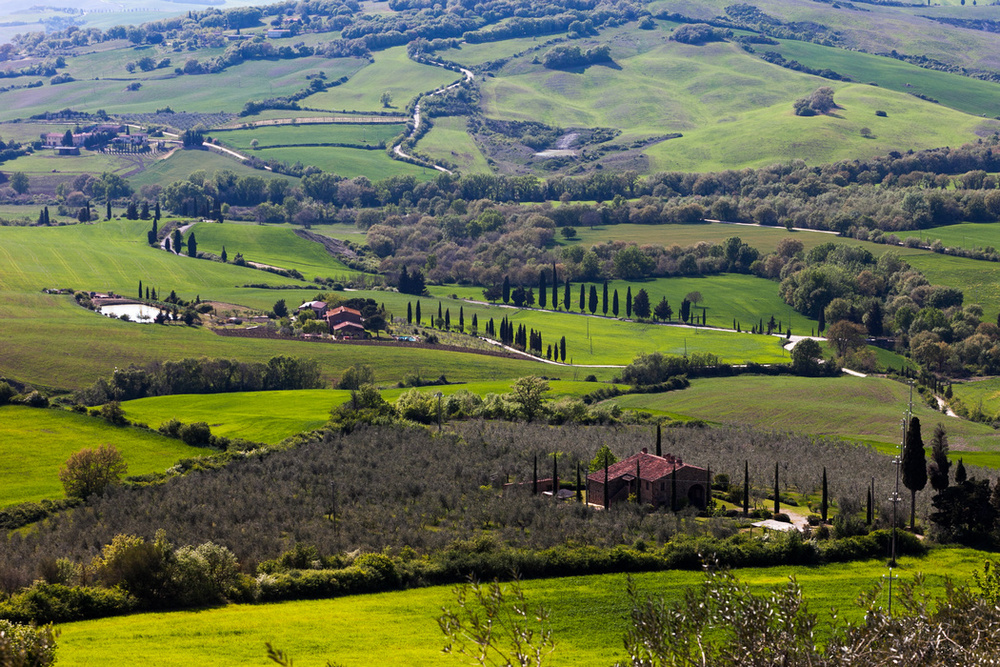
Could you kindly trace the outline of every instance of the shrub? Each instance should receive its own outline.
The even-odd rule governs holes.
[[[374,368],[369,365],[357,364],[351,366],[345,370],[343,375],[337,384],[337,389],[358,390],[362,385],[369,384],[374,384],[375,380]]]
[[[181,426],[178,430],[178,435],[183,442],[191,446],[206,446],[211,444],[212,435],[209,425],[205,422],[197,422]]]
[[[15,667],[44,667],[54,664],[56,660],[55,650],[57,632],[49,625],[42,627],[20,625],[0,620],[0,665]]]
[[[161,424],[158,429],[159,432],[169,437],[179,438],[179,429],[184,425],[176,419],[172,419]]]
[[[129,594],[146,601],[162,600],[168,597],[169,583],[168,567],[171,556],[171,547],[161,532],[153,543],[139,536],[119,534],[114,537],[111,543],[105,546],[100,556],[94,558],[93,565],[100,580],[109,587],[118,586]]]
[[[6,382],[0,382],[0,405],[8,404],[16,393],[14,389]]]
[[[99,415],[108,422],[114,425],[123,426],[128,425],[129,421],[126,417],[121,405],[118,401],[111,401],[100,408]]]
[[[28,589],[15,595],[0,605],[0,617],[17,622],[66,622],[111,616],[127,613],[135,608],[136,600],[121,590],[82,586],[70,587],[65,585],[37,582]]]
[[[173,599],[181,605],[190,606],[222,602],[239,596],[241,579],[238,562],[234,554],[227,548],[209,541],[197,547],[185,546],[176,551],[170,567],[170,581]]]
[[[103,445],[96,450],[85,448],[71,455],[58,475],[68,496],[84,499],[93,494],[100,494],[108,487],[118,483],[123,475],[127,473],[127,464],[116,448],[111,445]]]

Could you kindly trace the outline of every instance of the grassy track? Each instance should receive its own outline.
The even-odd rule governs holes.
[[[123,665],[138,662],[161,665],[213,664],[221,667],[263,663],[265,641],[289,652],[298,664],[320,664],[326,660],[349,666],[371,664],[371,648],[377,646],[385,665],[459,665],[462,661],[442,654],[443,638],[435,622],[441,607],[454,603],[450,586],[324,600],[262,605],[241,605],[196,611],[137,615],[60,625],[59,665]],[[541,604],[550,610],[556,642],[555,662],[586,666],[608,665],[624,657],[621,643],[629,607],[625,592],[626,575],[599,575],[528,581],[523,585],[530,604]],[[832,605],[840,609],[842,617],[857,622],[863,614],[852,604],[859,593],[872,587],[885,572],[884,563],[872,561],[805,568],[779,567],[735,570],[736,575],[759,588],[781,585],[793,574],[801,585],[811,610],[819,614],[823,626]],[[902,558],[896,572],[904,581],[923,571],[933,591],[942,593],[944,572],[963,580],[980,567],[987,554],[967,549],[940,549],[923,558]],[[633,575],[641,591],[678,599],[686,587],[702,581],[699,573],[674,571]]]
[[[131,476],[165,470],[182,458],[203,455],[205,450],[187,446],[180,441],[136,428],[112,426],[103,420],[60,410],[37,409],[20,406],[0,406],[0,507],[21,502],[64,497],[63,489],[57,474],[71,453],[86,447],[95,448],[105,444],[113,445],[124,455]]]
[[[892,380],[870,377],[809,378],[787,377],[740,376],[732,378],[695,379],[688,389],[663,394],[622,396],[614,401],[623,407],[675,416],[695,417],[715,422],[748,424],[760,428],[795,431],[800,433],[836,437],[897,446],[900,435],[899,423],[908,399],[908,387]],[[914,399],[914,413],[929,432],[938,421],[947,427],[952,452],[980,451],[986,453],[976,459],[976,464],[1000,467],[1000,436],[990,427],[944,416]]]

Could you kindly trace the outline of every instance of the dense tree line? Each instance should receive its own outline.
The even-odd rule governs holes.
[[[97,405],[112,401],[123,401],[152,396],[179,394],[219,393],[270,390],[311,389],[323,387],[317,362],[278,355],[265,362],[248,362],[232,359],[189,358],[178,361],[153,362],[143,367],[132,366],[118,370],[109,378],[101,378],[89,387],[76,393],[75,400],[85,405]]]

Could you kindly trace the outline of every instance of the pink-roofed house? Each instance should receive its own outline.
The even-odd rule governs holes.
[[[628,501],[629,495],[634,495],[638,502],[649,505],[670,507],[673,497],[679,505],[684,502],[702,509],[706,506],[710,483],[708,470],[685,463],[680,458],[671,455],[657,456],[643,448],[641,452],[610,465],[607,470],[607,484],[605,484],[605,469],[601,469],[587,476],[587,500],[590,505],[605,506]],[[676,484],[676,491],[671,489]]]

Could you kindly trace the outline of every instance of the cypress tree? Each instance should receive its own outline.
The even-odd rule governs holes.
[[[197,258],[197,242],[193,231],[189,236],[187,241],[188,253],[190,257]]]
[[[555,262],[553,262],[552,269],[552,306],[553,310],[558,310],[558,288],[559,284]],[[1000,319],[999,315],[997,319]]]
[[[743,513],[744,517],[747,517],[749,513],[749,483],[748,462],[746,459],[745,462],[744,485],[743,488],[744,493],[743,504]]]
[[[112,212],[110,198],[106,203],[106,215],[105,219],[110,220],[112,216]]]
[[[609,510],[610,506],[609,474],[609,459],[607,451],[605,452],[604,471],[604,506],[605,510]]]
[[[540,308],[545,308],[547,301],[547,287],[545,270],[543,269],[539,271],[538,288],[538,303]]]
[[[967,481],[967,475],[963,460],[961,457],[956,467],[955,480],[956,484],[961,485]]]
[[[478,323],[477,314],[475,313],[473,314],[472,323],[472,331],[478,334]]]
[[[145,290],[145,297],[148,301],[150,298],[150,290],[148,286],[147,286]]]
[[[421,308],[420,301],[418,300],[415,307],[415,315],[414,315],[416,323],[419,325],[421,324]]]
[[[871,526],[873,521],[872,492],[870,486],[867,490],[866,518],[866,525]]]
[[[464,333],[464,306],[460,306],[459,321],[459,331]]]
[[[558,455],[557,453],[553,453],[553,476],[552,491],[554,500],[558,500],[559,483],[557,459]]]
[[[928,467],[928,475],[932,488],[939,492],[949,487],[949,472],[951,464],[947,457],[949,449],[947,435],[943,424],[937,423],[932,438],[932,446],[931,461]]]
[[[581,313],[584,313],[586,309],[585,285],[581,283],[580,287],[579,302],[579,308]]]
[[[412,324],[413,318],[413,313],[412,306],[411,302],[408,301],[407,306],[407,320],[408,324]]]
[[[563,298],[563,303],[564,307],[568,312],[571,308],[571,295],[570,291],[571,285],[569,278],[567,276],[565,283]]]
[[[774,484],[774,513],[777,514],[780,512],[780,504],[779,481],[779,467],[777,462],[775,463]]]
[[[439,322],[440,321],[443,320],[443,316],[442,303],[439,299],[438,310],[437,318]]]
[[[609,289],[608,282],[604,281],[603,287],[602,304],[602,313],[606,316],[609,310]]]
[[[915,530],[915,494],[926,486],[928,476],[923,442],[921,436],[920,423],[918,417],[912,417],[909,424],[906,434],[901,464],[902,468],[902,482],[911,492],[911,506],[910,531]]]
[[[818,317],[817,328],[818,332],[821,336],[825,328],[825,314],[823,310],[820,310]]]
[[[223,263],[227,263],[228,257],[227,252],[225,246],[223,246],[221,253],[221,259]]]
[[[660,422],[657,422],[656,427],[656,439],[655,443],[656,447],[655,451],[657,456],[662,456],[662,447],[661,426]]]
[[[164,248],[167,252],[171,252],[172,248],[171,247],[171,239],[169,236],[164,239]]]
[[[631,318],[632,312],[632,297],[631,288],[632,287],[628,286],[626,296],[626,301],[625,305],[626,311],[626,318]]]
[[[157,199],[154,206],[154,222],[158,221],[161,217],[160,205]]]
[[[826,468],[824,466],[823,470],[822,483],[821,512],[821,518],[823,523],[827,523],[828,519],[828,488]]]
[[[143,281],[139,280],[138,293],[140,301],[143,297],[143,287],[142,282]]]
[[[538,491],[538,483],[537,460],[537,453],[533,458],[533,484],[532,491],[533,495],[537,495]]]
[[[619,298],[617,289],[615,289],[613,293],[612,310],[614,317],[618,317],[619,313]]]
[[[445,310],[444,319],[444,327],[446,331],[449,331],[451,327],[450,324],[450,308]]]
[[[502,288],[502,300],[505,304],[509,303],[511,290],[509,276],[505,275],[504,278]]]
[[[589,292],[589,298],[588,309],[591,314],[595,314],[597,310],[598,306],[598,296],[597,289],[595,285],[591,285]]]
[[[560,340],[559,347],[560,356],[563,363],[565,363],[566,357],[566,340],[564,335]]]

